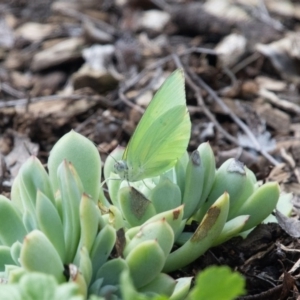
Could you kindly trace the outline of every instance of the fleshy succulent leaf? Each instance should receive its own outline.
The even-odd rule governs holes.
[[[79,263],[79,268],[81,272],[84,277],[86,284],[89,285],[91,281],[93,273],[93,267],[89,254],[88,250],[84,247],[83,246],[80,250]]]
[[[176,281],[170,276],[166,274],[162,273],[160,273],[157,277],[153,279],[150,283],[138,289],[138,292],[147,293],[155,293],[159,295],[164,295],[170,297],[172,294],[174,290],[176,285]]]
[[[77,284],[71,283],[67,283],[58,285],[53,276],[48,275],[40,273],[28,273],[23,275],[18,283],[3,285],[1,285],[0,292],[0,300],[23,300],[27,299],[34,300],[58,300],[62,299],[75,300],[84,300],[82,296],[79,293]]]
[[[69,263],[73,261],[75,255],[77,250],[80,236],[80,227],[79,210],[80,200],[83,192],[78,185],[78,180],[74,178],[74,170],[71,172],[68,161],[63,161],[58,170],[58,178],[60,179],[59,183],[61,194],[62,204],[64,236],[65,240],[66,248],[66,259],[65,263]]]
[[[176,285],[174,290],[169,300],[177,300],[186,299],[190,290],[191,285],[193,277],[181,277],[183,278],[178,278],[176,281]]]
[[[207,209],[215,202],[217,198],[221,196],[225,191],[229,194],[230,198],[230,207],[233,207],[237,201],[244,201],[251,195],[252,189],[248,194],[244,194],[244,189],[248,182],[249,184],[248,178],[246,174],[246,170],[242,162],[232,158],[224,162],[217,171],[214,182],[209,195],[201,208],[202,215],[206,213]],[[240,199],[242,195],[245,198]]]
[[[60,164],[65,160],[70,161],[74,166],[82,182],[84,188],[84,192],[90,195],[93,200],[97,202],[100,190],[101,170],[101,161],[98,150],[91,141],[74,131],[71,131],[64,135],[55,145],[51,151],[48,162],[49,175],[54,193],[60,188],[59,179],[57,176],[57,170]]]
[[[218,237],[222,230],[225,224],[228,215],[229,207],[229,196],[226,192],[217,199],[217,200],[210,208],[191,238],[182,246],[170,254],[167,259],[164,268],[164,272],[169,272],[175,270],[184,266],[190,263],[203,254],[213,244],[214,240]]]
[[[245,202],[241,207],[238,212],[239,215],[250,215],[249,219],[243,228],[245,231],[261,223],[276,207],[280,194],[280,190],[279,186],[277,182],[268,182],[263,185],[256,190]]]
[[[131,226],[137,226],[142,224],[151,217],[155,215],[155,209],[151,201],[147,199],[144,195],[134,188],[130,186],[124,187],[119,190],[119,201],[123,214],[125,218]]]
[[[98,234],[95,240],[91,250],[90,255],[93,267],[93,280],[96,276],[96,273],[107,260],[111,253],[115,244],[116,240],[116,232],[112,226],[108,225],[106,225]]]
[[[55,207],[48,197],[41,192],[39,190],[37,194],[36,207],[36,213],[37,217],[38,227],[48,238],[56,249],[61,258],[62,261],[65,261],[66,250],[63,232],[63,227],[62,222],[58,213]]]
[[[6,278],[8,283],[18,283],[23,276],[28,273],[24,268],[14,265],[7,265],[5,266],[5,270]]]
[[[177,162],[174,168],[176,174],[176,178],[177,184],[179,187],[181,191],[182,196],[184,192],[185,178],[186,167],[187,165],[189,160],[189,156],[187,151],[185,151],[185,152],[182,156]]]
[[[173,230],[175,238],[181,233],[182,228],[183,210],[184,206],[182,205],[174,209],[170,210],[157,214],[149,219],[144,223],[144,225],[149,223],[155,221],[159,220],[164,219],[166,220]]]
[[[203,182],[204,184],[203,178],[204,176],[202,168],[202,163],[200,155],[197,150],[192,153],[188,164],[186,170],[185,186],[184,190],[183,199],[182,203],[184,204],[184,219],[188,219],[195,211],[199,203],[203,188]]]
[[[102,286],[113,285],[118,285],[120,280],[120,275],[124,270],[128,270],[128,266],[124,259],[119,258],[115,258],[117,259],[112,259],[108,261],[98,270],[97,274],[97,278],[103,278]]]
[[[54,197],[48,175],[45,170],[41,163],[35,156],[31,156],[21,167],[18,175],[20,178],[21,189],[21,193],[23,201],[23,210],[26,204],[26,208],[30,207],[34,208],[36,200],[37,192],[39,190],[48,197],[50,201],[54,203]],[[28,203],[31,202],[31,205]],[[14,201],[14,199],[11,200]]]
[[[81,198],[79,210],[80,214],[80,224],[81,229],[80,240],[77,252],[79,256],[79,254],[81,247],[85,247],[89,253],[91,249],[97,234],[98,228],[98,211],[97,213],[98,208],[95,204],[93,200],[86,194],[84,193]]]
[[[54,247],[45,235],[41,231],[35,230],[27,235],[24,240],[20,255],[20,259],[21,265],[25,270],[33,272],[40,272],[48,274],[53,275],[59,283],[65,282],[64,271],[64,267],[59,255]]]
[[[150,283],[161,271],[164,265],[165,261],[165,255],[163,251],[157,242],[153,240],[149,240],[143,242],[138,245],[127,255],[126,260],[130,270],[130,275],[136,288],[139,288],[145,285]]]
[[[242,231],[250,216],[248,215],[243,215],[236,217],[226,222],[224,226],[222,231],[215,241],[214,241],[212,246],[216,246],[221,244],[225,242],[235,236],[236,236]]]
[[[16,241],[22,242],[24,237],[27,233],[22,221],[21,213],[13,206],[12,202],[5,197],[0,195],[0,218],[1,222],[0,239],[1,244],[8,246],[10,246]]]
[[[151,194],[150,199],[154,206],[157,213],[158,213],[170,210],[180,206],[181,202],[181,192],[180,188],[169,179],[163,176],[162,175],[159,182],[156,186],[152,191]]]
[[[18,241],[16,241],[10,248],[10,250],[11,256],[14,261],[15,265],[20,266],[20,264],[19,259],[22,247],[22,244]]]
[[[200,146],[196,149],[199,153],[201,161],[201,174],[200,174],[198,179],[199,181],[203,181],[203,187],[202,191],[201,196],[196,209],[198,210],[202,206],[204,202],[207,198],[210,192],[215,179],[216,171],[216,164],[214,154],[209,142],[208,142],[198,145]]]
[[[5,246],[0,246],[0,272],[4,271],[5,269],[5,265],[9,265],[14,264],[14,261],[11,255],[10,248],[11,247]]]
[[[148,240],[155,240],[159,245],[164,252],[166,257],[168,256],[172,248],[174,241],[174,235],[173,231],[171,227],[165,219],[161,219],[161,220],[150,222],[140,227],[140,230],[126,246],[124,250],[124,256],[127,257],[133,249],[134,249],[141,243]]]

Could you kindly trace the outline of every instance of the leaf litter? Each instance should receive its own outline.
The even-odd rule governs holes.
[[[260,179],[266,181],[277,180],[284,191],[293,193],[294,212],[291,219],[276,214],[279,224],[261,224],[244,240],[237,238],[210,250],[192,265],[181,271],[192,276],[210,264],[226,264],[239,271],[246,277],[248,295],[240,299],[296,299],[299,295],[300,282],[298,274],[300,263],[298,200],[300,196],[300,107],[299,38],[297,24],[300,18],[300,5],[297,1],[257,0],[219,1],[156,0],[72,1],[48,1],[11,1],[0,5],[0,180],[2,192],[8,193],[19,166],[32,154],[45,161],[53,144],[65,133],[74,128],[97,144],[103,158],[118,144],[126,145],[153,93],[170,72],[179,66],[184,68],[186,75],[187,102],[193,125],[189,151],[193,151],[201,142],[210,141],[219,165],[230,156],[242,160]]]

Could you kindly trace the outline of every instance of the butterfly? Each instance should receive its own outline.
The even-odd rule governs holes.
[[[133,182],[160,175],[174,166],[179,158],[183,155],[187,148],[191,133],[191,123],[186,104],[184,80],[184,73],[182,69],[178,69],[169,76],[156,93],[147,108],[130,140],[124,152],[121,160],[116,162],[114,166],[115,172],[123,179]]]

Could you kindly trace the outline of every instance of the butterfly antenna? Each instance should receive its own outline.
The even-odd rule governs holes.
[[[101,150],[103,152],[108,156],[112,157],[112,158],[116,163],[117,161],[113,156],[100,146],[98,144],[97,148]]]

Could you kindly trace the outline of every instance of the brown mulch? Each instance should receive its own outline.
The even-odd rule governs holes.
[[[29,1],[16,0],[0,2],[0,192],[8,194],[13,180],[21,164],[32,154],[37,155],[45,164],[51,148],[62,135],[73,129],[89,138],[98,146],[103,161],[118,144],[126,145],[137,123],[155,91],[167,76],[177,67],[185,69],[187,102],[193,125],[189,151],[193,150],[201,143],[209,140],[219,165],[228,158],[234,157],[244,162],[262,180],[279,182],[283,191],[293,192],[296,204],[300,194],[300,44],[299,33],[300,5],[297,0],[283,1],[272,0],[258,1],[256,5],[244,0],[218,2],[214,0],[201,1],[181,0],[164,1],[160,0],[70,1]],[[240,299],[297,299],[299,295],[299,270],[300,247],[298,239],[289,235],[276,224],[259,226],[246,240],[234,239],[209,251],[192,265],[181,271],[186,275],[194,275],[208,265],[217,264],[226,264],[246,276],[248,295]]]

